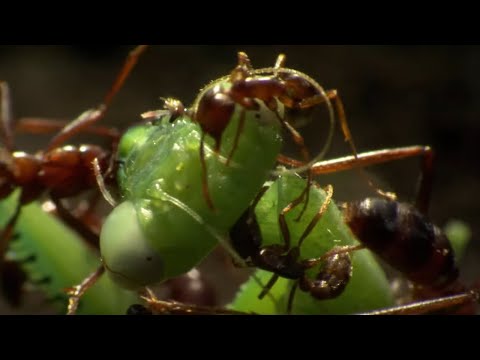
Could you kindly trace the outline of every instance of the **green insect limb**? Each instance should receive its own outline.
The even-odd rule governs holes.
[[[352,253],[353,265],[353,274],[345,290],[338,298],[330,300],[317,300],[308,293],[297,290],[293,304],[293,314],[346,314],[387,307],[393,305],[393,297],[391,293],[389,283],[382,269],[373,256],[368,250],[359,250]],[[278,222],[278,214],[286,206],[305,188],[305,180],[295,175],[286,174],[275,181],[259,202],[255,210],[261,231],[263,241],[262,245],[278,244],[282,238]],[[342,215],[333,202],[301,246],[301,259],[318,258],[335,246],[359,245],[357,241],[343,220]],[[270,291],[270,295],[260,300],[258,296],[262,290],[255,279],[251,279],[245,283],[230,307],[235,310],[265,314],[286,314],[288,298],[293,281],[280,278]],[[300,210],[298,206],[286,215],[287,224],[291,235],[292,246],[295,246],[309,223],[322,205],[325,199],[325,194],[323,190],[313,186],[310,190],[310,201],[304,215],[299,222],[295,221]],[[265,285],[273,274],[259,269],[255,274]],[[306,272],[313,278],[319,270],[318,266]]]
[[[44,212],[37,203],[32,203],[23,207],[21,214],[14,230],[15,240],[11,242],[8,254],[8,259],[19,262],[31,281],[35,283],[45,292],[48,298],[55,300],[53,303],[61,313],[65,313],[66,300],[67,296],[64,290],[73,284],[81,282],[82,277],[96,269],[100,264],[98,255],[89,248],[81,238],[53,216]],[[77,314],[124,314],[126,309],[139,298],[136,294],[120,288],[105,276],[83,297]],[[13,212],[18,201],[18,191],[4,201],[0,202],[0,228],[4,226],[4,220]]]
[[[202,191],[199,149],[202,133],[199,126],[186,117],[181,117],[170,123],[167,116],[149,125],[134,129],[124,135],[119,148],[121,166],[118,179],[124,202],[118,206],[106,220],[101,236],[101,253],[109,275],[124,286],[134,289],[180,275],[188,271],[198,263],[218,244],[218,240],[209,229],[213,228],[220,234],[225,234],[241,214],[269,176],[282,146],[281,127],[274,113],[262,106],[259,111],[246,111],[244,129],[230,163],[226,165],[226,157],[230,154],[242,109],[239,105],[225,131],[219,156],[213,152],[211,141],[207,139],[205,149],[209,189],[216,208],[213,212],[207,205]],[[202,221],[196,221],[189,212],[170,201],[168,197],[177,199],[179,203],[186,204]]]

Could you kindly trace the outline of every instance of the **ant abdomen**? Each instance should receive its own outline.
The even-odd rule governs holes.
[[[427,285],[432,288],[445,288],[455,282],[458,277],[458,268],[456,267],[453,250],[447,238],[443,232],[414,207],[409,204],[378,198],[369,198],[362,201],[347,204],[345,208],[345,220],[358,239],[362,243],[390,265],[404,274],[410,280],[421,285]]]

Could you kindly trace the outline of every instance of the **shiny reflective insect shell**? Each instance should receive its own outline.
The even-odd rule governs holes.
[[[101,238],[101,248],[106,270],[116,279],[128,287],[136,288],[182,274],[200,261],[219,242],[228,246],[223,236],[238,218],[268,177],[278,157],[282,142],[282,130],[288,131],[305,154],[305,160],[309,160],[302,138],[286,121],[285,114],[289,107],[312,107],[326,102],[330,111],[330,130],[327,142],[322,151],[316,158],[323,157],[330,144],[334,122],[330,100],[320,85],[306,75],[284,67],[285,57],[280,55],[274,68],[254,70],[246,54],[239,52],[239,64],[231,74],[215,81],[201,91],[191,109],[186,110],[178,100],[166,99],[166,110],[147,112],[146,117],[158,116],[159,120],[148,126],[137,127],[123,136],[119,149],[120,170],[118,180],[124,202],[115,209],[105,224]],[[117,232],[121,223],[125,229],[125,219],[132,219],[124,231]],[[303,105],[302,100],[313,100],[312,104]],[[213,138],[206,139],[205,134],[214,134]],[[165,115],[174,123],[168,125]],[[298,196],[304,197],[306,190]]]
[[[328,212],[323,215],[300,249],[304,259],[321,255],[319,248],[328,243],[328,237],[319,242],[318,238],[330,233],[343,230],[355,235],[362,242],[362,246],[356,246],[352,253],[354,260],[366,253],[360,248],[368,248],[401,273],[413,283],[413,299],[435,299],[406,306],[371,312],[371,314],[391,314],[424,313],[444,309],[465,314],[474,312],[473,304],[477,301],[479,292],[477,288],[469,289],[459,282],[457,269],[452,248],[444,233],[426,218],[431,189],[433,153],[429,147],[421,146],[413,146],[402,148],[381,150],[323,162],[313,165],[312,172],[321,174],[377,164],[414,156],[421,156],[422,180],[419,184],[416,205],[405,204],[389,199],[381,199],[369,198],[363,201],[343,204],[344,218],[341,223],[325,222]],[[266,245],[280,236],[278,226],[272,226],[268,210],[274,204],[286,204],[280,200],[289,194],[285,189],[301,186],[302,179],[284,178],[276,182],[257,207],[257,213]],[[329,302],[319,302],[316,308],[302,293],[297,293],[297,300],[293,310],[298,313],[311,313],[324,306],[329,306]],[[260,291],[255,281],[250,283],[232,306],[237,310],[242,310],[252,306],[251,291]],[[283,302],[287,300],[288,281],[282,280],[280,284],[276,284],[271,293]],[[264,301],[255,300],[255,306],[259,306],[267,313],[281,313],[281,307],[265,298]],[[363,285],[369,284],[368,288],[357,291],[358,300],[355,304],[361,308],[364,297],[368,298],[370,286],[376,284],[364,278]],[[293,239],[299,239],[304,229],[295,223],[290,221],[289,227]],[[321,190],[312,188],[312,202],[321,203]],[[353,290],[353,284],[349,284],[334,306],[340,304],[342,299],[347,299],[347,293]],[[353,266],[353,272],[362,271],[363,267]],[[338,308],[342,314],[346,308]],[[268,276],[262,272],[259,276]],[[358,308],[356,312],[365,310]]]

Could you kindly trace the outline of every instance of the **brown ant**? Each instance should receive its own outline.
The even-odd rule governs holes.
[[[373,314],[394,314],[425,313],[447,308],[453,308],[454,313],[475,314],[475,302],[480,298],[478,290],[468,290],[459,282],[459,271],[456,264],[452,247],[444,232],[431,222],[427,216],[432,185],[434,153],[429,146],[412,146],[401,148],[374,151],[318,163],[312,166],[312,173],[317,175],[363,167],[416,156],[421,156],[421,175],[414,205],[398,202],[388,198],[368,198],[362,201],[351,202],[343,205],[344,217],[352,232],[362,244],[347,251],[356,251],[367,247],[388,264],[403,274],[414,286],[414,298],[418,300],[435,297],[435,299],[370,313]],[[294,167],[301,164],[294,162]],[[318,219],[310,224],[315,225]]]
[[[16,276],[19,280],[16,286],[11,285],[7,278],[12,278],[13,268],[19,274],[19,267],[4,258],[16,223],[20,215],[22,206],[39,199],[47,193],[55,205],[59,217],[75,230],[94,248],[98,248],[98,239],[90,229],[69,212],[60,200],[75,196],[87,190],[97,188],[97,180],[91,163],[96,158],[107,179],[113,181],[114,154],[119,135],[117,130],[99,126],[95,127],[90,126],[103,117],[110,104],[136,63],[139,56],[147,46],[138,46],[130,53],[114,83],[104,100],[98,107],[85,111],[73,121],[65,126],[64,122],[35,118],[20,119],[16,128],[33,133],[46,133],[62,129],[51,141],[46,150],[31,154],[14,150],[13,126],[14,122],[12,114],[10,92],[7,82],[0,82],[0,131],[1,139],[5,147],[0,148],[0,200],[9,197],[16,189],[20,189],[17,207],[0,234],[0,271],[4,284],[8,284],[7,294],[13,304],[17,302],[19,290],[24,279],[24,276]],[[108,151],[96,145],[60,146],[80,131],[112,138],[112,150]]]
[[[165,99],[165,107],[169,113],[173,114],[172,120],[179,116],[186,114],[202,128],[202,134],[200,145],[200,157],[202,168],[202,180],[204,196],[209,206],[213,211],[214,207],[208,188],[208,177],[205,156],[204,144],[206,135],[211,136],[215,142],[214,152],[218,154],[220,150],[223,134],[231,120],[237,105],[242,106],[238,126],[232,148],[227,158],[228,165],[237,147],[246,119],[246,111],[258,111],[261,103],[275,114],[282,127],[288,131],[300,149],[303,158],[308,164],[294,171],[305,171],[309,174],[309,166],[323,157],[330,145],[333,134],[334,118],[334,113],[331,101],[335,101],[335,106],[345,138],[350,144],[352,151],[356,156],[356,151],[346,119],[343,104],[336,90],[325,91],[317,82],[307,75],[296,70],[285,68],[286,57],[282,54],[278,56],[275,66],[261,69],[254,69],[247,54],[243,52],[238,52],[238,65],[229,75],[216,80],[204,88],[199,94],[191,107],[187,110],[180,101],[173,99]],[[304,143],[303,137],[297,132],[289,121],[290,114],[294,118],[296,113],[310,110],[321,103],[327,103],[330,119],[330,134],[322,152],[311,161],[309,152]],[[308,204],[308,191],[312,175],[308,175],[308,185],[299,198],[298,203],[306,196]],[[163,110],[144,113],[144,117],[151,117],[163,113]],[[285,109],[285,117],[281,116],[279,112],[279,102]],[[226,86],[227,81],[231,86]]]
[[[423,296],[434,296],[438,298],[366,313],[373,315],[430,313],[435,311],[449,309],[458,314],[474,313],[474,304],[479,298],[479,290],[468,290],[458,281],[458,271],[451,246],[445,235],[425,215],[428,209],[431,188],[433,164],[433,151],[427,146],[414,146],[402,148],[380,150],[318,163],[312,167],[312,173],[319,174],[341,171],[417,156],[422,158],[422,173],[415,205],[402,203],[389,199],[370,198],[359,202],[352,202],[344,205],[345,220],[362,244],[357,246],[335,247],[320,257],[311,259],[299,259],[300,248],[304,240],[322,217],[331,201],[333,191],[331,187],[327,187],[327,197],[318,212],[305,230],[296,246],[291,247],[289,232],[285,220],[285,214],[292,209],[292,204],[288,205],[279,216],[279,222],[285,244],[261,246],[262,242],[260,230],[254,212],[255,207],[267,189],[262,190],[252,204],[230,231],[230,236],[233,247],[248,264],[274,273],[272,279],[264,288],[259,297],[265,296],[279,276],[296,281],[290,292],[287,311],[291,312],[294,297],[297,287],[319,299],[331,299],[341,294],[348,284],[352,269],[350,253],[367,247],[393,267],[400,271],[415,284],[415,293],[417,300]],[[225,309],[220,310],[159,301],[150,296],[145,298],[151,310],[156,308],[156,313],[193,314],[224,314]],[[309,280],[305,272],[323,262],[323,266],[314,280]],[[302,165],[296,162],[294,166]]]

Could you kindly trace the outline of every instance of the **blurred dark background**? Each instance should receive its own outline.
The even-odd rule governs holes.
[[[436,151],[437,157],[430,215],[436,224],[443,225],[450,219],[455,218],[467,222],[473,231],[473,238],[462,265],[463,276],[469,282],[480,276],[479,259],[480,247],[478,215],[480,195],[480,167],[476,155],[479,143],[480,111],[480,46],[280,46],[251,46],[247,45],[225,46],[180,46],[151,46],[144,55],[114,102],[104,122],[121,128],[138,120],[140,113],[161,107],[160,96],[173,96],[190,105],[200,88],[210,81],[229,72],[236,65],[236,51],[247,51],[255,68],[272,66],[279,52],[287,54],[287,65],[310,75],[327,89],[338,89],[345,105],[351,130],[359,151],[420,144],[431,145]],[[72,119],[84,110],[97,104],[103,98],[132,46],[0,46],[0,79],[7,81],[11,88],[15,117],[38,116],[62,119]],[[418,160],[409,160],[371,168],[371,174],[382,187],[397,192],[401,200],[413,200],[418,171]],[[357,173],[351,172],[318,179],[323,183],[332,183],[335,187],[335,199],[348,200],[369,195]],[[325,138],[326,122],[320,115],[319,120],[301,130],[310,148],[320,148]],[[17,148],[31,151],[41,148],[49,137],[30,137],[22,135],[17,138]],[[349,149],[344,143],[338,130],[329,157],[349,154]],[[88,136],[83,141],[93,142]]]

